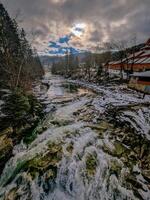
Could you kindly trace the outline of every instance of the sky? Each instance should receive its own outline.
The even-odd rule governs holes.
[[[31,0],[0,0],[6,8],[11,16],[15,18],[19,22],[20,26],[24,28],[27,33],[27,36],[41,55],[62,55],[69,51],[76,53],[84,51],[94,51],[98,45],[99,46],[106,42],[110,42],[113,40],[129,40],[136,36],[137,40],[137,43],[146,41],[150,36],[150,14],[149,10],[150,6],[150,0]]]

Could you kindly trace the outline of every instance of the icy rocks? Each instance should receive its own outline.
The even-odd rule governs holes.
[[[119,175],[121,172],[122,168],[122,164],[120,163],[116,160],[111,160],[110,165],[109,163],[110,167],[110,173],[109,171],[110,175],[113,174],[117,175],[115,176],[119,176]]]
[[[61,144],[55,144],[53,143],[48,145],[48,151],[43,154],[43,155],[36,157],[28,162],[28,163],[26,167],[31,173],[33,176],[37,173],[35,172],[40,172],[40,173],[44,172],[48,169],[50,169],[52,170],[52,174],[56,176],[57,172],[57,167],[58,163],[61,159],[62,155],[62,149]]]
[[[94,176],[96,171],[97,163],[97,154],[95,153],[93,154],[91,154],[87,155],[86,160],[86,172],[88,177]]]
[[[0,173],[1,173],[6,161],[10,158],[11,154],[12,154],[13,144],[11,139],[6,136],[8,135],[4,135],[0,136],[0,170],[1,168]],[[7,129],[7,133],[9,132]]]
[[[5,129],[0,133],[0,135],[7,135],[8,136],[12,134],[13,132],[13,128],[11,127],[9,127]]]

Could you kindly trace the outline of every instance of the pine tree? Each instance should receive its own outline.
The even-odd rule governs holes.
[[[23,29],[19,30],[18,26],[15,20],[11,19],[1,3],[0,6],[0,72],[1,84],[6,85],[10,88],[13,89],[17,87],[21,87],[22,89],[27,90],[31,87],[33,81],[38,78],[41,78],[44,73],[40,60],[37,54],[36,50],[32,50],[32,49],[26,38],[26,35],[24,30]]]
[[[4,103],[1,110],[4,115],[0,120],[1,125],[0,129],[5,127],[5,122],[9,126],[20,126],[28,116],[28,114],[33,115],[37,112],[37,105],[32,94],[29,98],[28,91],[32,89],[32,84],[35,80],[39,79],[43,76],[44,72],[40,61],[36,51],[33,51],[28,41],[27,42],[25,31],[22,29],[20,30],[15,20],[10,18],[7,12],[0,2],[0,88],[9,88],[9,94],[5,97],[3,96]],[[0,100],[2,98],[0,95]]]

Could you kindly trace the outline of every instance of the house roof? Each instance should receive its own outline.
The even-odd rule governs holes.
[[[143,47],[137,52],[133,54],[131,54],[127,57],[129,58],[124,58],[122,61],[122,63],[126,63],[126,62],[130,64],[149,64],[150,62],[150,38],[145,44],[145,46]],[[109,65],[114,65],[119,64],[121,63],[120,59],[119,61],[110,62]]]

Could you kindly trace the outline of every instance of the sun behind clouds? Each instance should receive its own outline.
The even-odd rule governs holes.
[[[83,36],[86,30],[87,25],[84,23],[79,23],[75,24],[71,29],[71,32],[74,36],[79,37],[79,38]]]

